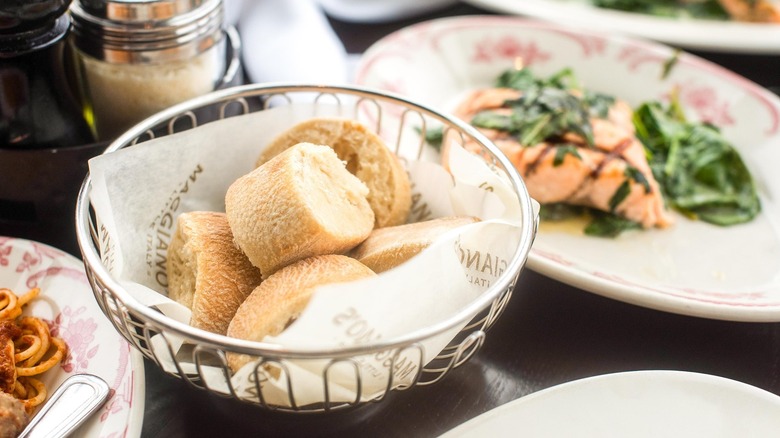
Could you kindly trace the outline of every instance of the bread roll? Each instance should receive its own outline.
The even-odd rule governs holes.
[[[281,269],[262,282],[249,296],[239,308],[229,326],[227,335],[231,337],[261,342],[266,336],[275,336],[279,334],[300,315],[308,303],[315,288],[321,285],[351,281],[377,275],[368,268],[356,260],[342,255],[322,255],[304,259]],[[236,371],[250,359],[246,356],[229,354],[228,361],[231,368]]]
[[[377,273],[386,271],[410,259],[426,248],[441,235],[455,228],[480,221],[478,218],[464,216],[433,219],[426,221],[378,229],[374,230],[368,238],[352,250],[349,255],[364,264]]]
[[[381,138],[359,122],[347,119],[315,118],[294,126],[274,139],[261,154],[256,162],[258,166],[266,162],[287,148],[301,142],[307,142],[331,146],[341,160],[345,161],[348,170],[366,184],[369,189],[368,200],[375,215],[375,228],[404,224],[411,208],[411,195],[409,178],[405,170],[393,152],[389,150]]]
[[[202,211],[185,213],[178,217],[175,231],[168,249],[167,263],[168,287],[168,297],[192,310],[190,325],[212,332],[224,335],[231,320],[238,307],[251,292],[262,281],[260,272],[235,245],[231,231],[224,213]]]
[[[346,170],[344,164],[328,146],[300,143],[284,151],[248,174],[237,179],[229,188],[226,195],[226,213],[235,241],[254,265],[258,267],[265,278],[284,266],[310,256],[326,254],[343,254],[364,240],[373,229],[374,215],[366,199],[368,190],[362,182]]]

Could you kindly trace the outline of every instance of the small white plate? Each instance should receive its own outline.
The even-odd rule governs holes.
[[[750,54],[780,54],[780,24],[766,24],[694,19],[678,19],[607,9],[596,7],[586,0],[466,0],[467,2],[485,9],[502,13],[522,15],[567,25],[646,38],[689,49]]]
[[[631,437],[741,438],[777,436],[780,425],[780,397],[769,392],[741,382],[704,374],[674,371],[636,371],[596,376],[558,385],[515,400],[485,413],[444,434],[441,438],[493,437],[518,436],[526,438],[547,437],[614,438]]]
[[[110,386],[112,394],[103,407],[74,432],[74,436],[89,438],[139,437],[141,433],[144,405],[144,366],[142,358],[117,332],[99,308],[88,282],[82,262],[69,254],[44,244],[27,240],[0,236],[0,286],[21,294],[34,287],[40,287],[41,293],[23,313],[41,318],[48,322],[56,334],[65,340],[69,348],[69,356],[61,365],[44,373],[42,379],[51,393],[69,376],[76,373],[90,373],[102,377]]]
[[[590,237],[544,225],[539,230],[527,265],[539,273],[607,297],[668,312],[719,319],[745,321],[780,321],[780,191],[780,99],[752,82],[703,59],[682,52],[667,78],[661,78],[665,63],[674,56],[674,50],[659,44],[590,32],[579,32],[557,25],[518,18],[477,16],[441,19],[414,25],[385,37],[366,51],[357,68],[355,80],[360,85],[390,91],[442,111],[451,111],[463,95],[471,89],[488,86],[519,57],[538,74],[545,76],[570,66],[584,87],[623,98],[635,107],[643,101],[667,99],[672,87],[679,87],[680,100],[690,118],[705,119],[717,125],[739,151],[755,178],[764,211],[750,223],[723,228],[679,216],[670,229],[629,232],[615,239]]]

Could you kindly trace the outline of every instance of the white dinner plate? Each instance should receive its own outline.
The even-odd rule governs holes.
[[[43,374],[42,379],[51,394],[70,375],[78,373],[90,373],[100,376],[110,385],[111,396],[102,407],[75,432],[74,436],[85,438],[127,438],[140,436],[143,421],[144,399],[144,367],[142,357],[117,332],[99,308],[86,277],[83,263],[71,255],[47,245],[27,240],[0,236],[0,287],[8,288],[19,295],[34,287],[41,288],[41,294],[30,303],[24,313],[43,319],[49,323],[54,333],[64,339],[69,348],[69,355],[63,363]]]
[[[592,237],[542,224],[529,257],[528,266],[537,272],[600,295],[663,311],[718,319],[748,321],[780,321],[780,210],[776,202],[780,197],[780,98],[742,77],[698,57],[682,53],[664,80],[662,71],[675,52],[668,47],[624,37],[587,32],[576,32],[554,24],[513,17],[472,16],[441,19],[417,24],[387,36],[368,49],[358,63],[355,79],[358,84],[399,94],[442,111],[451,111],[468,90],[487,86],[519,56],[537,74],[545,76],[570,66],[585,88],[622,97],[635,107],[644,101],[667,99],[672,88],[679,87],[679,98],[689,118],[707,120],[717,125],[740,152],[756,181],[764,210],[753,222],[725,228],[676,216],[676,223],[668,229],[627,232],[615,239]]]
[[[709,51],[754,54],[780,54],[780,24],[765,24],[695,19],[677,19],[594,7],[588,0],[467,0],[468,3],[493,11],[510,14],[516,14],[589,29],[617,32],[624,34],[651,39],[688,49],[697,49]]]
[[[772,393],[741,382],[705,374],[676,371],[634,371],[597,376],[566,383],[543,390],[505,404],[474,418],[444,434],[441,438],[514,437],[534,438],[539,437],[621,438],[625,437],[640,438],[646,437],[727,438],[770,437],[777,436],[780,426],[780,398]]]

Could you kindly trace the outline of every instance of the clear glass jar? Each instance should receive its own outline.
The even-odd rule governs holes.
[[[112,140],[133,125],[155,113],[187,99],[213,91],[222,83],[227,67],[226,46],[229,42],[224,25],[224,10],[222,0],[76,0],[71,9],[74,26],[72,36],[81,93],[85,112],[98,140]]]

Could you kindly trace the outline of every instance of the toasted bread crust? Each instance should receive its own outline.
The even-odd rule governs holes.
[[[373,229],[374,215],[366,199],[367,189],[361,181],[349,173],[331,148],[307,143],[300,143],[284,151],[248,174],[236,180],[229,188],[226,195],[226,213],[235,241],[254,265],[259,267],[264,279],[277,270],[298,260],[316,255],[345,253],[365,239]]]
[[[377,273],[386,271],[407,261],[429,246],[438,237],[452,229],[479,221],[478,218],[467,216],[453,216],[391,227],[375,229],[368,238],[352,250],[349,255],[364,264]]]
[[[195,327],[220,334],[225,334],[229,323],[237,308],[261,281],[260,272],[234,244],[233,236],[224,213],[200,211],[184,213],[178,217],[176,229],[168,250],[167,267],[169,285],[168,290],[169,297],[191,309],[192,313],[190,324]]]
[[[331,146],[340,159],[346,162],[346,168],[369,187],[368,201],[375,215],[375,227],[393,226],[405,223],[411,207],[411,194],[409,178],[398,158],[385,144],[381,138],[362,124],[353,120],[330,118],[314,118],[295,125],[275,138],[259,156],[256,165],[261,165],[288,148],[298,143],[307,142]]]
[[[356,260],[342,255],[323,255],[306,258],[285,267],[271,275],[251,293],[237,311],[227,330],[227,335],[236,338],[257,341],[262,341],[264,337],[278,335],[295,319],[299,316],[308,303],[316,287],[327,284],[347,282],[376,275],[373,271]],[[233,371],[237,370],[249,360],[247,356],[228,354],[228,361]]]

